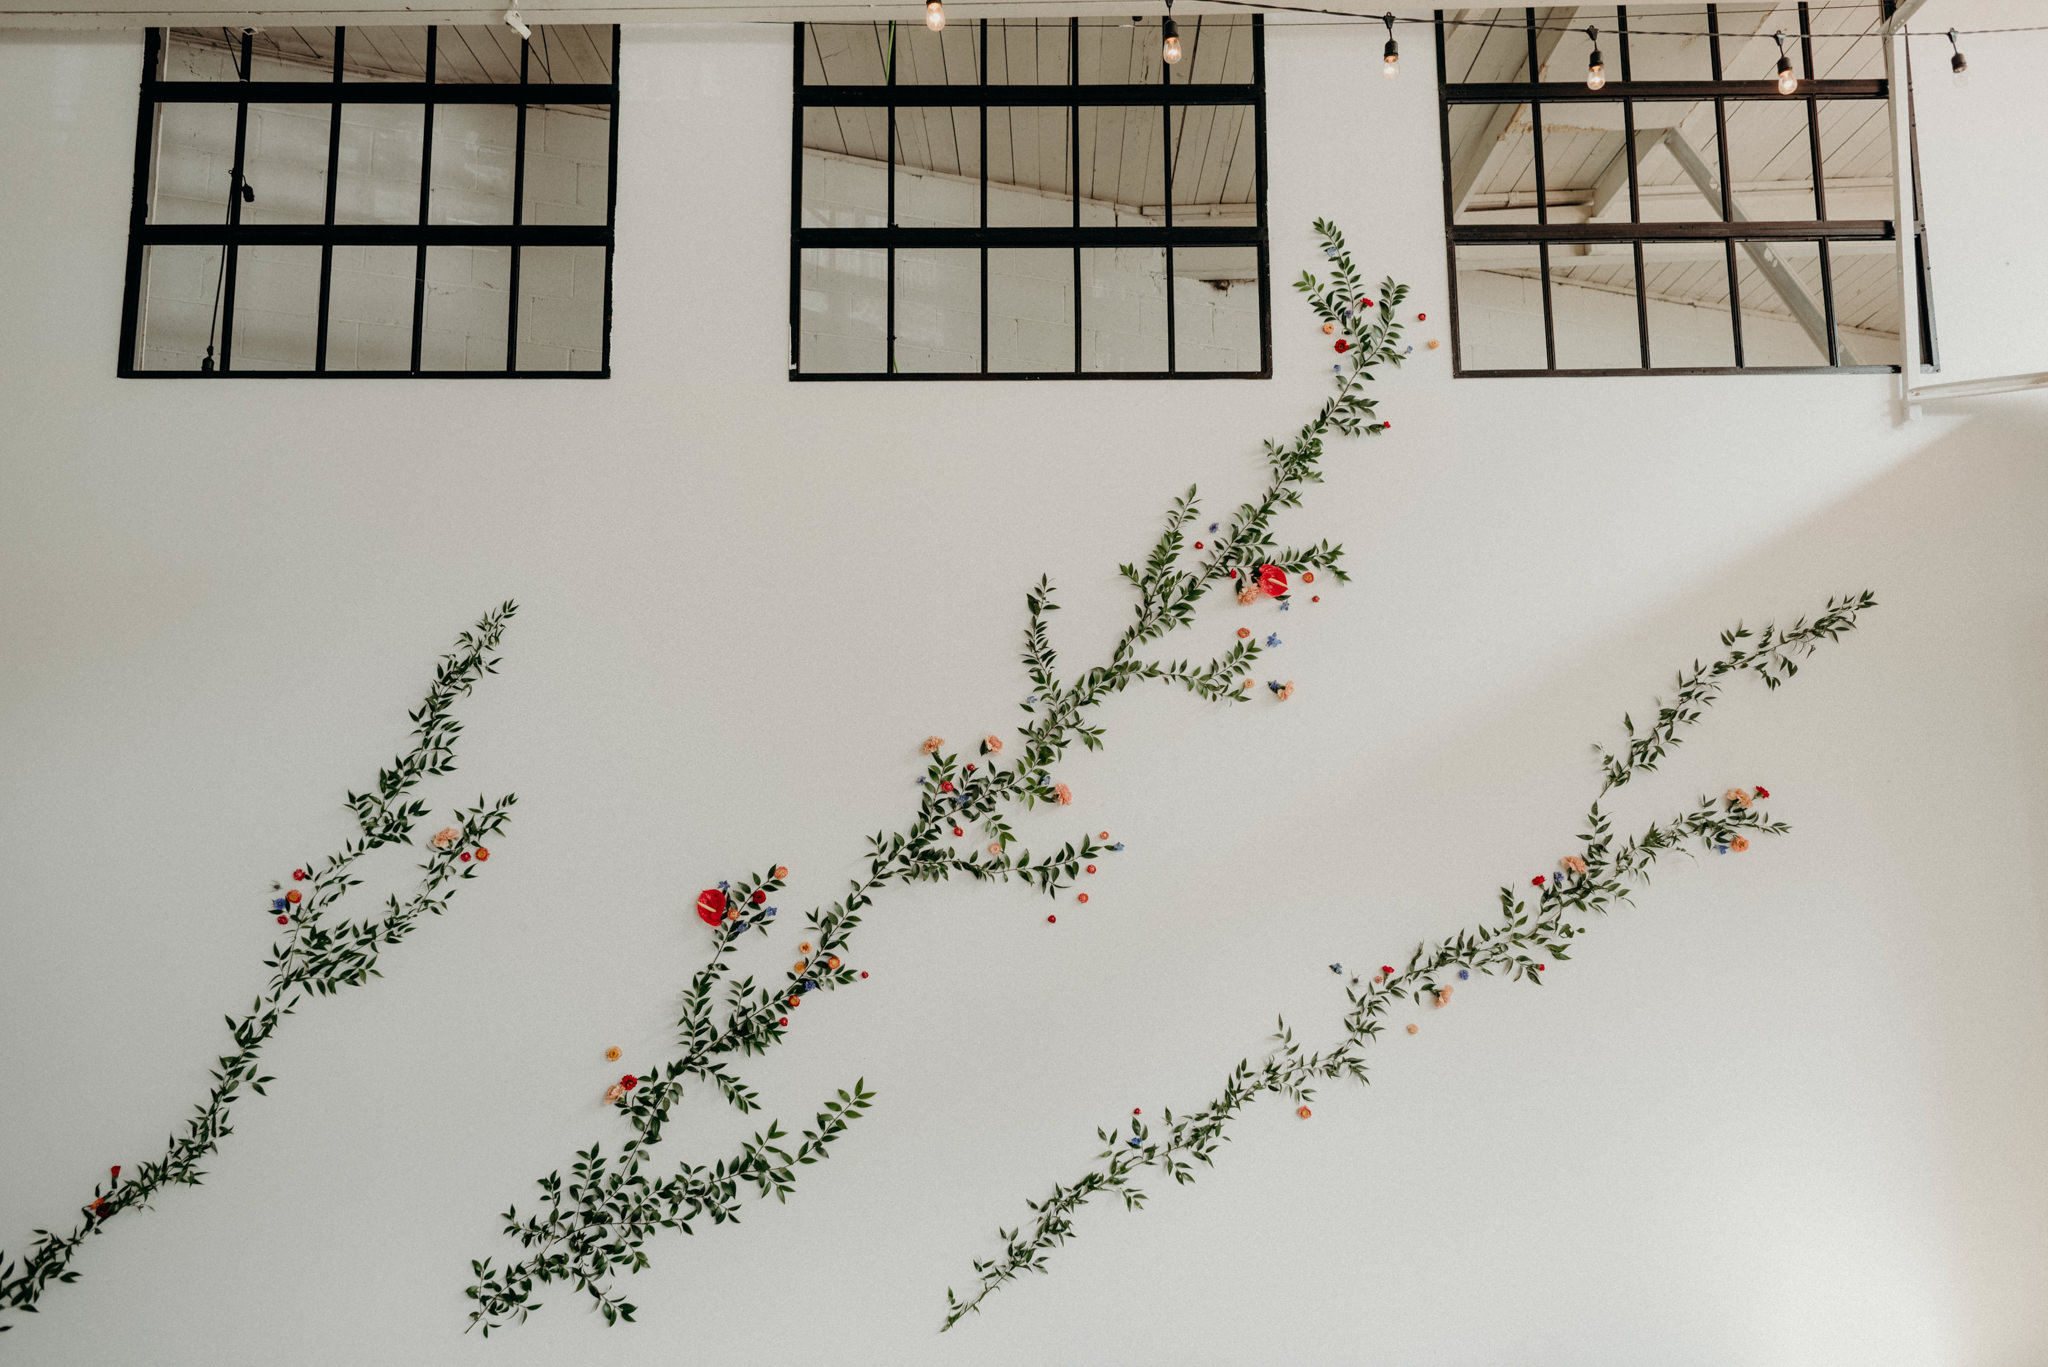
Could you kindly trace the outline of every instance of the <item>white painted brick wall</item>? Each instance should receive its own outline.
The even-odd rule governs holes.
[[[503,247],[435,248],[428,252],[421,362],[428,369],[502,370],[506,356],[510,253]],[[414,248],[343,248],[333,251],[328,363],[331,370],[408,368],[417,258]],[[527,248],[522,253],[519,356],[520,368],[595,370],[602,359],[603,249]],[[311,370],[317,323],[319,249],[258,247],[239,253],[233,362],[240,369]],[[435,112],[429,220],[433,224],[509,224],[512,220],[517,117],[510,106],[442,105]],[[422,113],[417,107],[344,104],[337,168],[337,222],[413,224],[418,219]],[[247,222],[319,223],[323,220],[330,117],[326,106],[250,106],[247,176],[258,198],[243,208]],[[610,132],[608,120],[568,111],[529,110],[525,220],[540,224],[603,224],[606,215]],[[225,216],[233,157],[233,106],[165,105],[161,116],[153,222],[221,222]],[[220,260],[216,248],[170,247],[152,250],[146,282],[141,364],[146,369],[197,369],[206,349]],[[225,52],[177,47],[168,56],[184,76],[233,80]]]

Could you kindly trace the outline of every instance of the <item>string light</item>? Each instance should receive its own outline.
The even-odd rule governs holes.
[[[1589,26],[1586,31],[1592,47],[1590,55],[1586,85],[1590,90],[1601,90],[1606,83],[1602,55],[1598,47],[1598,34],[1597,27]]]
[[[1776,89],[1780,95],[1793,95],[1798,89],[1799,80],[1784,49],[1785,33],[1780,29],[1774,36],[1780,53],[1776,67]]]
[[[1398,43],[1394,37],[1395,16],[1390,11],[1383,16],[1388,34],[1388,40],[1383,51],[1383,76],[1389,79],[1397,77],[1399,73],[1399,54]]]
[[[1176,21],[1171,17],[1171,0],[1167,0],[1167,12],[1162,25],[1163,44],[1162,49],[1162,60],[1169,65],[1177,64],[1181,57],[1181,44]]]
[[[1967,58],[1960,52],[1958,44],[1958,31],[1952,27],[1946,34],[1952,46],[1951,70],[1953,83],[1958,87],[1967,86],[1969,81]]]
[[[942,0],[927,0],[925,21],[928,28],[932,31],[937,32],[943,30],[946,24]]]

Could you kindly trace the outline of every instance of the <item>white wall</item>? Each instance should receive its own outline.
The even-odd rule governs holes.
[[[1322,395],[1328,345],[1285,288],[1316,254],[1306,222],[1336,216],[1370,268],[1408,278],[1436,336],[1444,294],[1435,97],[1426,80],[1368,81],[1379,32],[1276,26],[1270,46],[1277,376],[1270,384],[792,385],[786,380],[787,30],[627,30],[615,378],[607,383],[157,383],[113,380],[139,40],[123,34],[0,39],[0,404],[0,1232],[66,1219],[104,1166],[150,1154],[200,1090],[223,1015],[257,990],[267,880],[347,834],[340,796],[395,751],[430,658],[489,603],[520,599],[502,673],[466,709],[465,756],[442,801],[516,788],[521,804],[486,878],[389,961],[387,979],[296,1017],[204,1187],[122,1220],[6,1348],[22,1364],[735,1363],[817,1325],[809,1356],[839,1364],[1255,1361],[2016,1365],[2048,1356],[2048,959],[2042,920],[2048,409],[2037,395],[1991,399],[1902,422],[1886,377],[1451,381],[1447,347],[1380,376],[1391,436],[1331,452],[1331,477],[1289,527],[1346,542],[1358,582],[1276,618],[1293,701],[1222,712],[1166,695],[1126,695],[1107,712],[1109,750],[1066,768],[1080,805],[1030,830],[1110,829],[1130,847],[1053,926],[1023,893],[954,886],[894,895],[863,931],[864,984],[751,1074],[785,1121],[862,1075],[879,1105],[788,1204],[653,1250],[637,1327],[608,1332],[559,1288],[531,1326],[485,1343],[460,1336],[469,1258],[504,1254],[494,1215],[588,1142],[622,1137],[599,1103],[607,1044],[651,1062],[703,942],[685,902],[705,882],[776,857],[808,900],[843,887],[866,834],[901,819],[922,735],[972,736],[1011,717],[1023,588],[1043,570],[1063,584],[1062,660],[1092,661],[1125,610],[1113,563],[1143,552],[1165,502],[1194,479],[1219,510],[1254,488],[1259,439],[1293,430]],[[1549,866],[1592,786],[1587,749],[1733,619],[1790,615],[1868,583],[1885,607],[1779,695],[1739,689],[1663,778],[1621,805],[1630,823],[1732,782],[1766,782],[1795,833],[1743,857],[1674,869],[1537,992],[1483,983],[1382,1048],[1374,1087],[1330,1090],[1308,1124],[1267,1103],[1192,1189],[1159,1189],[1143,1215],[1092,1209],[1056,1267],[941,1339],[942,1291],[1122,1114],[1201,1102],[1282,1012],[1312,1041],[1334,1033],[1330,960],[1375,962],[1486,914],[1497,884]],[[1919,112],[1951,378],[2048,366],[2038,295],[2040,178],[1986,172],[2042,114],[2043,35],[1973,41],[1971,90],[1928,84]],[[703,1160],[743,1128],[708,1102],[666,1147]],[[2029,5],[1935,5],[1926,25],[2024,23]],[[1219,650],[1243,616],[1219,604],[1186,643]]]

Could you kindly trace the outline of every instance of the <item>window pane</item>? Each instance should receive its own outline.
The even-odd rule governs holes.
[[[606,250],[602,247],[530,247],[522,247],[519,292],[519,331],[515,361],[519,371],[594,371],[602,369]]]
[[[266,28],[251,36],[251,79],[258,81],[332,81],[333,75],[334,29],[327,27],[289,27],[285,28]]]
[[[899,25],[897,32],[897,85],[915,85],[978,84],[981,78],[979,59],[980,33],[979,24],[961,21],[935,33],[923,24]]]
[[[884,160],[887,153],[887,111],[882,109],[821,107],[803,109],[801,178],[802,226],[816,228],[880,227],[886,222],[888,184]]]
[[[1081,18],[1078,27],[1078,55],[1079,77],[1081,84],[1160,85],[1163,67],[1161,60],[1162,38],[1160,20],[1152,17],[1133,21]]]
[[[1075,338],[1073,305],[1074,253],[1068,249],[993,249],[989,250],[988,340],[990,372],[1004,373],[1072,373],[1075,369]]]
[[[1639,323],[1636,306],[1636,280],[1632,246],[1624,244],[1553,244],[1549,253],[1555,360],[1559,369],[1637,369],[1642,366]]]
[[[1507,245],[1457,248],[1458,329],[1462,370],[1544,369],[1546,365],[1540,258],[1536,245]]]
[[[1585,31],[1589,26],[1596,27],[1606,80],[1617,81],[1622,78],[1619,24],[1615,6],[1581,6],[1540,16],[1544,27],[1537,32],[1540,82],[1585,85],[1593,43],[1589,42]],[[1526,39],[1518,24],[1525,19],[1525,10],[1497,11],[1518,27],[1509,31],[1526,46]],[[1633,23],[1649,28],[1663,28],[1663,24],[1649,22],[1646,11],[1638,6]],[[1526,70],[1526,55],[1519,64]],[[1576,118],[1577,109],[1569,117]]]
[[[607,221],[610,153],[610,122],[607,111],[536,105],[528,111],[523,215],[525,223],[541,225],[602,225]]]
[[[1885,77],[1885,27],[1880,15],[1869,13],[1856,6],[1815,6],[1810,10],[1814,75],[1826,79],[1870,79]],[[1797,27],[1787,24],[1788,33]]]
[[[331,125],[331,105],[251,105],[248,115],[247,148],[247,179],[256,198],[243,204],[241,218],[245,223],[323,223],[325,218],[326,167]]]
[[[1161,372],[1167,369],[1166,254],[1162,248],[1082,248],[1081,253],[1082,289],[1082,368],[1088,371]]]
[[[806,85],[882,85],[887,83],[889,31],[884,24],[828,24],[806,23],[803,34],[805,52],[804,79]]]
[[[1545,190],[1553,222],[1574,222],[1594,218],[1627,221],[1629,207],[1623,107],[1619,101],[1606,103],[1559,103],[1543,105],[1544,125]]]
[[[1184,106],[1170,110],[1174,219],[1176,226],[1257,225],[1257,173],[1255,112],[1251,106]]]
[[[410,367],[411,335],[418,253],[412,246],[342,247],[334,247],[330,296],[327,369],[345,371],[405,371]]]
[[[1159,215],[1164,196],[1164,115],[1162,109],[1143,107],[1084,107],[1080,109],[1080,157],[1077,180],[1083,204],[1082,225],[1124,221],[1145,222]]]
[[[234,148],[236,107],[232,105],[175,103],[159,105],[153,166],[154,192],[149,215],[151,223],[222,223],[227,219]]]
[[[1639,170],[1643,222],[1685,222],[1722,220],[1718,142],[1712,103],[1702,102],[1635,102],[1634,115],[1640,157]]]
[[[1892,219],[1895,209],[1889,109],[1886,101],[1836,101],[1821,101],[1817,110],[1829,219]]]
[[[1254,79],[1253,26],[1249,16],[1188,16],[1179,23],[1183,52],[1182,60],[1168,68],[1169,80],[1175,84],[1250,84]]]
[[[1738,244],[1739,283],[1745,366],[1828,366],[1827,336],[1818,244],[1808,242],[1744,242]]]
[[[1829,249],[1839,335],[1847,354],[1842,364],[1875,365],[1902,365],[1903,357],[1900,335],[1901,288],[1896,244],[1889,242],[1830,243]]]
[[[506,247],[433,247],[428,248],[424,324],[422,332],[422,369],[432,371],[503,371],[507,361],[507,323],[510,249]],[[524,248],[524,258],[547,249]],[[544,272],[550,267],[545,257],[538,266]]]
[[[1816,216],[1806,101],[1730,101],[1726,113],[1731,182],[1738,216],[1755,221],[1808,220]]]
[[[608,84],[612,80],[613,28],[607,25],[535,24],[532,38],[527,41],[527,75],[529,84]]]
[[[199,371],[216,312],[223,249],[217,246],[161,245],[145,248],[136,369],[156,371]]]
[[[989,20],[989,66],[991,83],[1016,85],[1067,84],[1070,79],[1070,59],[1069,24],[1064,20]]]
[[[1713,68],[1705,5],[1688,5],[1650,11],[1638,10],[1631,15],[1628,39],[1629,77],[1633,81],[1713,80]]]
[[[974,108],[904,107],[896,110],[895,225],[917,227],[978,227],[980,223],[980,111]]]
[[[237,283],[231,363],[232,370],[313,370],[317,335],[321,248],[317,246],[258,245],[242,247],[236,256]]]
[[[883,374],[886,368],[887,278],[887,250],[858,248],[805,249],[801,254],[799,359],[802,372]]]
[[[995,107],[989,110],[988,148],[989,172],[988,221],[990,226],[1070,226],[1073,212],[1068,172],[1071,159],[1070,112],[1067,108]]]
[[[1774,5],[1732,5],[1723,3],[1718,10],[1723,80],[1757,81],[1775,78],[1779,50],[1772,36],[1779,31],[1786,35],[1784,52],[1796,72],[1803,80],[1811,74],[1805,70],[1799,38],[1800,23],[1797,4],[1789,3]],[[1663,16],[1644,12],[1635,21],[1647,28],[1666,26],[1657,20]]]
[[[160,73],[163,80],[232,81],[238,80],[239,41],[218,28],[206,29],[174,28],[169,31],[162,50]]]
[[[1252,247],[1182,248],[1174,251],[1175,363],[1180,371],[1256,372],[1262,368],[1257,248]]]
[[[432,224],[511,224],[519,112],[511,105],[453,104],[436,106],[428,222]],[[529,136],[542,126],[538,113],[529,111]]]
[[[343,127],[339,146],[336,223],[414,224],[418,223],[424,111],[421,106],[393,104],[356,104],[343,106]]]
[[[1450,111],[1449,174],[1455,223],[1532,223],[1536,221],[1533,125],[1526,105],[1454,105]]]
[[[903,373],[971,372],[980,370],[980,315],[981,253],[978,249],[903,248],[896,251],[896,369]]]
[[[494,83],[515,84],[519,81],[522,41],[515,31],[502,24],[489,25],[440,25],[437,30],[437,51],[436,82],[446,84],[475,84]],[[534,76],[539,77],[539,64],[535,63]],[[536,38],[543,31],[536,28]]]
[[[344,81],[423,81],[426,75],[428,27],[424,26],[347,26],[344,39]]]
[[[1729,367],[1734,364],[1732,325],[1729,306],[1727,254],[1723,243],[1653,243],[1645,245],[1645,281],[1653,368]]]

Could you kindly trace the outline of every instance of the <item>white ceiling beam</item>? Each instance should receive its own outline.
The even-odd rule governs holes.
[[[432,24],[500,24],[508,0],[476,5],[439,0],[412,7],[399,0],[368,0],[349,8],[331,8],[335,0],[292,0],[269,4],[253,0],[117,0],[0,0],[0,28],[97,29],[172,26],[286,27],[318,25],[413,26]],[[551,24],[643,24],[817,21],[861,24],[889,20],[922,22],[922,6],[903,0],[877,4],[840,0],[794,3],[784,0],[655,0],[627,5],[625,0],[550,0],[543,4],[518,4],[525,22],[536,28]],[[1165,13],[1162,0],[1009,0],[979,7],[970,0],[948,0],[947,17],[957,23],[982,18],[1106,18],[1127,22],[1133,14],[1153,16]],[[1183,20],[1202,14],[1242,16],[1243,8],[1183,0],[1174,11]],[[1286,24],[1288,15],[1270,15],[1268,24]]]

